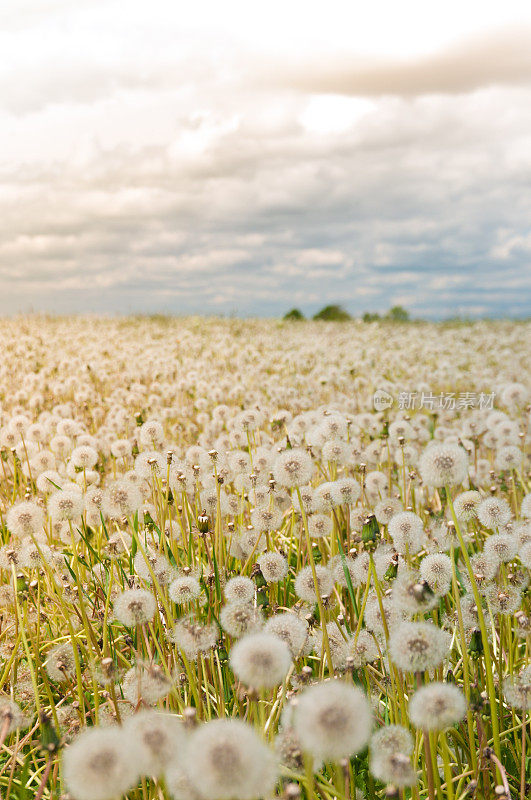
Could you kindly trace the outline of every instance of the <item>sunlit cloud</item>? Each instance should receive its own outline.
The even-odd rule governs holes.
[[[440,93],[458,94],[492,86],[527,86],[531,84],[531,27],[504,29],[468,39],[444,48],[440,51],[413,57],[391,58],[350,56],[332,57],[326,64],[308,60],[298,64],[282,63],[266,68],[259,77],[263,82],[311,93],[373,97],[384,95],[410,96]]]

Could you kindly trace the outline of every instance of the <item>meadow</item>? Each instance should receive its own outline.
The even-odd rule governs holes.
[[[374,322],[292,322],[204,318],[23,317],[0,320],[0,797],[4,800],[271,800],[372,800],[395,797],[416,800],[525,800],[531,796],[531,616],[529,591],[531,550],[529,323],[497,322],[454,324]]]

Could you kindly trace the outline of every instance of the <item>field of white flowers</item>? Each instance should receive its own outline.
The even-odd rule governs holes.
[[[530,324],[502,322],[462,324],[331,323],[149,318],[18,318],[1,321],[0,400],[0,795],[1,799],[144,800],[362,799],[392,797],[435,800],[508,798],[525,800],[531,796],[531,608],[530,380],[528,371]]]

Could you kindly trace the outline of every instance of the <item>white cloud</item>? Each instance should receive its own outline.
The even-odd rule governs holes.
[[[0,312],[29,307],[57,310],[209,310],[278,313],[296,302],[310,309],[326,302],[343,302],[356,312],[371,304],[383,311],[397,297],[405,297],[413,308],[440,313],[442,291],[447,308],[455,297],[491,311],[522,311],[522,285],[529,258],[527,177],[531,164],[531,64],[524,26],[509,35],[501,23],[515,22],[522,6],[483,3],[481,19],[450,2],[445,20],[432,23],[426,4],[409,3],[419,34],[396,4],[386,4],[388,26],[381,27],[382,11],[371,7],[361,19],[352,17],[354,4],[333,1],[326,15],[305,3],[304,31],[298,15],[303,4],[274,2],[253,28],[249,5],[199,3],[178,12],[175,4],[155,2],[147,15],[144,3],[93,2],[23,2],[0,34],[3,55],[0,82]],[[505,292],[486,292],[498,280],[503,262]],[[486,288],[478,303],[478,285]]]
[[[514,254],[519,254],[531,256],[531,234],[523,235],[509,235],[504,231],[498,235],[498,244],[491,248],[490,255],[495,259],[506,261],[511,258]]]

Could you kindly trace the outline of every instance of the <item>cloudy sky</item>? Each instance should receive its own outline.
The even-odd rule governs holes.
[[[0,311],[194,312],[271,316],[297,305],[310,314],[327,302],[340,302],[354,313],[402,304],[417,316],[443,317],[455,314],[520,316],[529,312],[531,289],[531,9],[528,0],[450,0],[436,4],[420,0],[318,0],[223,0],[194,0],[191,4],[165,0],[18,0],[0,12]]]

